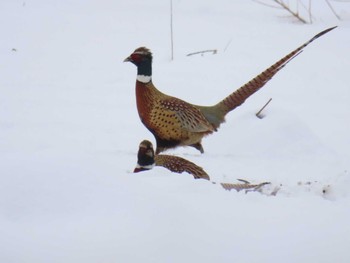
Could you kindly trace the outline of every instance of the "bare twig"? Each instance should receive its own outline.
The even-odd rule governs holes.
[[[246,184],[249,184],[250,182],[244,179],[237,179],[237,180]]]
[[[265,3],[261,1],[256,0],[252,0],[255,2],[262,5],[272,8],[277,8],[281,9],[282,7],[275,6],[270,4]]]
[[[266,104],[256,113],[256,116],[261,119],[265,116],[260,115],[262,114],[261,113],[272,100],[272,98],[270,98]]]
[[[173,11],[172,0],[170,0],[170,22],[171,44],[171,60],[175,59],[174,58],[174,52],[173,37]]]
[[[293,8],[291,8],[290,1],[282,0],[269,0],[279,5],[278,7],[287,11],[300,21],[305,24],[312,23],[314,19],[312,12],[313,3],[312,0],[305,1],[299,0],[295,0],[291,1],[297,6]],[[340,15],[337,13],[330,0],[325,0],[326,3],[331,11],[338,20],[342,20]],[[276,7],[269,4],[267,4],[262,0],[253,0],[253,1],[265,6],[277,8]],[[338,2],[350,2],[350,0],[333,0],[331,1]],[[303,18],[303,16],[308,16],[308,18]],[[301,8],[301,12],[299,12],[300,10]],[[305,14],[303,15],[300,14]]]
[[[224,52],[226,52],[227,48],[228,48],[232,41],[232,39],[230,39],[226,46],[225,45]]]
[[[290,7],[281,0],[275,0],[273,1],[280,5],[286,10],[299,20],[303,23],[307,24],[308,22],[301,17],[298,13],[299,12],[295,12],[290,9]]]
[[[206,50],[190,53],[186,55],[189,56],[200,54],[203,55],[204,53],[208,53],[209,51],[209,53],[216,54],[217,52],[217,50],[216,49],[212,49],[210,50]]]
[[[312,13],[311,11],[312,7],[311,9],[312,4],[312,0],[309,0],[309,8],[308,6],[309,20],[311,24],[312,22]]]
[[[328,0],[325,0],[327,4],[333,13],[337,18],[339,20],[341,20],[340,16],[336,13],[333,7]]]

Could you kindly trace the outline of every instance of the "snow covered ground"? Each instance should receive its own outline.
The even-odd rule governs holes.
[[[173,0],[174,24],[174,60],[171,62],[169,1],[108,1],[1,0],[0,8],[0,263],[77,262],[243,262],[319,262],[350,263],[350,173],[349,79],[350,65],[350,3],[332,2],[343,21],[338,21],[323,1],[315,2],[313,24],[302,24],[283,10],[272,8],[247,0],[193,1]],[[136,48],[145,45],[154,52],[153,81],[160,90],[196,104],[209,105],[216,103],[286,54],[322,30],[335,25],[339,27],[316,41],[243,105],[228,115],[219,132],[204,139],[205,154],[201,155],[194,149],[180,148],[168,152],[188,159],[203,167],[215,182],[235,182],[239,178],[255,182],[270,181],[271,185],[264,187],[264,193],[269,193],[278,187],[277,195],[228,191],[203,180],[195,180],[188,174],[177,175],[159,167],[146,173],[133,174],[139,142],[144,139],[155,141],[139,120],[134,98],[135,66],[121,62]],[[265,110],[263,120],[254,115],[270,98],[274,99]],[[219,53],[191,56],[186,54],[207,49],[217,49]]]

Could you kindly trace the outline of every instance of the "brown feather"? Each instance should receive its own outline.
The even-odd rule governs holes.
[[[186,172],[192,175],[195,179],[199,179],[199,178],[203,179],[210,180],[209,176],[208,175],[203,169],[203,168],[183,158],[175,156],[167,155],[156,155],[155,158],[155,162],[156,166],[161,166],[173,172],[177,173],[181,173]]]

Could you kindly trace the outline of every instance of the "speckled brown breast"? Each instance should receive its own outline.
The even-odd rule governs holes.
[[[141,120],[148,129],[156,136],[158,140],[178,142],[179,145],[186,145],[198,142],[202,138],[204,134],[212,133],[214,130],[213,126],[208,122],[199,109],[188,103],[179,99],[164,94],[157,90],[151,82],[146,84],[137,81],[136,86],[136,95],[138,112]]]

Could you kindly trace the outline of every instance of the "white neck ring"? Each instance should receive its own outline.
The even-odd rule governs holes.
[[[143,83],[147,83],[151,81],[151,76],[141,75],[137,75],[137,80]]]
[[[156,165],[154,164],[146,165],[142,166],[138,164],[137,163],[136,168],[141,169],[141,168],[145,169],[150,170]]]

